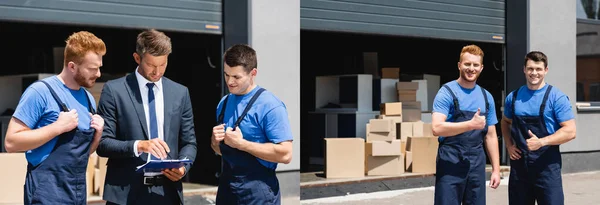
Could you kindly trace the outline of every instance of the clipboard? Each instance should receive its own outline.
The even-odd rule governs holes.
[[[179,159],[177,160],[151,160],[144,164],[139,166],[136,168],[136,172],[160,172],[164,169],[166,169],[179,168],[191,163],[192,161],[189,159]]]

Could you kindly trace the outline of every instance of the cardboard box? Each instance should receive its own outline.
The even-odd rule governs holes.
[[[381,74],[382,72],[381,78],[388,79],[399,79],[400,75],[400,68],[381,68]]]
[[[86,171],[86,187],[87,195],[88,197],[94,194],[95,193],[94,184],[94,179],[96,171],[96,166],[98,162],[98,157],[96,152],[95,152],[91,154],[90,155]]]
[[[406,151],[405,164],[405,170],[410,172],[411,170],[412,172],[412,162],[413,156],[411,151]]]
[[[106,177],[107,165],[108,158],[102,157],[98,157],[98,168],[95,177],[96,180],[94,181],[95,185],[98,189],[99,196],[103,196],[104,187],[105,177]],[[98,185],[96,185],[97,182]]]
[[[407,151],[410,151],[412,154],[412,167],[411,171],[414,173],[435,173],[436,169],[436,162],[438,146],[438,137],[409,137],[407,143]]]
[[[421,102],[417,101],[413,102],[402,102],[402,107],[403,113],[402,118],[403,116],[403,122],[414,122],[421,121]]]
[[[418,87],[419,83],[417,82],[397,82],[396,86],[397,90],[414,90],[414,91],[418,90],[419,86]]]
[[[407,140],[409,136],[413,136],[413,123],[409,122],[404,122],[400,123],[397,123],[396,126],[396,130],[397,134],[396,138],[402,140],[402,141],[406,141]]]
[[[423,135],[421,136],[428,137],[434,136],[433,133],[432,128],[432,124],[430,123],[423,123]]]
[[[380,106],[380,113],[381,115],[390,116],[401,116],[402,114],[402,103],[400,102],[393,102],[389,103],[381,103]]]
[[[402,121],[402,116],[393,116],[383,115],[379,115],[378,114],[377,119],[390,119],[394,121],[394,123],[401,123]]]
[[[424,135],[424,123],[419,121],[420,122],[413,122],[413,135],[411,136],[418,137],[423,137]]]
[[[23,197],[24,185],[27,169],[27,161],[24,153],[0,153],[0,163],[6,166],[5,167],[0,175],[0,181],[2,184],[0,187],[0,204],[23,204]]]
[[[401,102],[413,102],[417,101],[417,91],[409,90],[400,90],[397,92],[398,96],[398,101]]]
[[[366,148],[364,148],[370,152],[370,156],[397,156],[401,155],[401,141],[399,140],[394,140],[390,141],[372,141],[366,142]]]
[[[365,164],[365,141],[360,138],[324,138],[325,148],[325,174],[326,178],[345,178],[360,177],[364,176]]]
[[[403,116],[402,121],[405,122],[416,122],[421,121],[421,113],[420,109],[403,109]]]
[[[433,107],[433,102],[437,93],[440,88],[440,77],[441,76],[437,75],[424,74],[417,79],[413,79],[412,82],[419,82],[419,88],[417,92],[417,100],[422,102],[422,111],[432,111]]]
[[[364,160],[365,167],[365,171],[364,169],[365,174],[370,176],[377,175],[398,175],[404,173],[404,155],[388,156],[373,156],[373,152],[378,152],[370,146],[365,146],[365,162]],[[388,148],[393,149],[390,145]],[[396,146],[395,149],[399,149]]]
[[[370,132],[391,132],[395,130],[395,123],[393,120],[389,119],[371,119],[368,124],[369,124],[370,127],[369,128]]]
[[[366,141],[388,141],[395,140],[396,138],[396,129],[390,132],[371,132],[370,129],[370,124],[367,123],[366,126]]]

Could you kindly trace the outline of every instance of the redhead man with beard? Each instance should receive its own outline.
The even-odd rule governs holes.
[[[446,83],[438,92],[434,100],[432,120],[432,128],[435,136],[440,136],[436,166],[435,205],[486,205],[485,188],[485,166],[486,162],[484,148],[486,147],[492,166],[492,172],[490,184],[490,188],[497,188],[500,182],[498,141],[495,126],[497,122],[494,101],[490,93],[475,83],[483,69],[483,52],[477,45],[469,45],[462,48],[458,65],[460,75],[457,80]]]
[[[533,51],[526,55],[523,70],[526,78],[527,84],[512,92],[505,99],[504,115],[501,123],[505,144],[509,152],[511,169],[509,181],[509,205],[530,205],[539,204],[560,205],[564,204],[564,196],[562,186],[561,168],[562,164],[559,146],[575,138],[576,132],[576,125],[574,116],[568,96],[563,93],[558,89],[546,83],[544,79],[548,71],[548,58],[543,52]]]
[[[93,34],[85,31],[72,34],[66,41],[63,69],[60,74],[43,79],[30,85],[24,92],[9,124],[6,135],[5,144],[7,152],[24,152],[28,163],[24,191],[24,204],[85,204],[87,195],[86,188],[86,171],[89,155],[96,150],[103,131],[104,121],[99,115],[95,114],[95,101],[90,93],[83,88],[92,88],[100,74],[100,68],[102,64],[102,58],[106,51],[105,43]]]
[[[217,108],[217,126],[213,127],[211,146],[216,153],[222,156],[222,172],[219,178],[219,185],[215,204],[274,205],[282,204],[278,180],[275,173],[278,163],[290,163],[292,156],[292,135],[285,104],[272,93],[254,83],[258,71],[256,52],[250,47],[246,45],[235,45],[226,50],[224,57],[224,75],[230,94],[223,97]]]

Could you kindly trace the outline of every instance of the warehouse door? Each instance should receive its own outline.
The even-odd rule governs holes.
[[[424,0],[420,1],[404,0],[326,0],[301,0],[301,29],[319,31],[349,32],[353,33],[376,34],[456,40],[503,43],[505,39],[505,0],[498,0],[481,1],[477,0],[457,0],[453,1],[439,0]]]
[[[31,0],[27,1],[17,0],[1,0],[0,5],[0,19],[5,20],[31,22],[102,26],[128,28],[154,28],[162,30],[202,33],[222,34],[221,26],[222,16],[221,0],[196,0],[192,1],[186,0],[113,0]]]

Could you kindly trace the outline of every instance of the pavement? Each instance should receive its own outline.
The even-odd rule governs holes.
[[[331,197],[303,200],[300,202],[304,205],[371,205],[375,204],[380,205],[429,205],[433,204],[434,188],[430,187],[397,190],[376,192],[360,194],[352,194],[344,196]],[[568,174],[563,174],[563,186],[565,197],[565,204],[600,204],[600,197],[598,197],[598,189],[596,188],[600,182],[600,171],[590,172]],[[508,178],[506,177],[501,181],[501,185],[495,190],[488,187],[486,194],[486,205],[504,205],[508,204]]]

